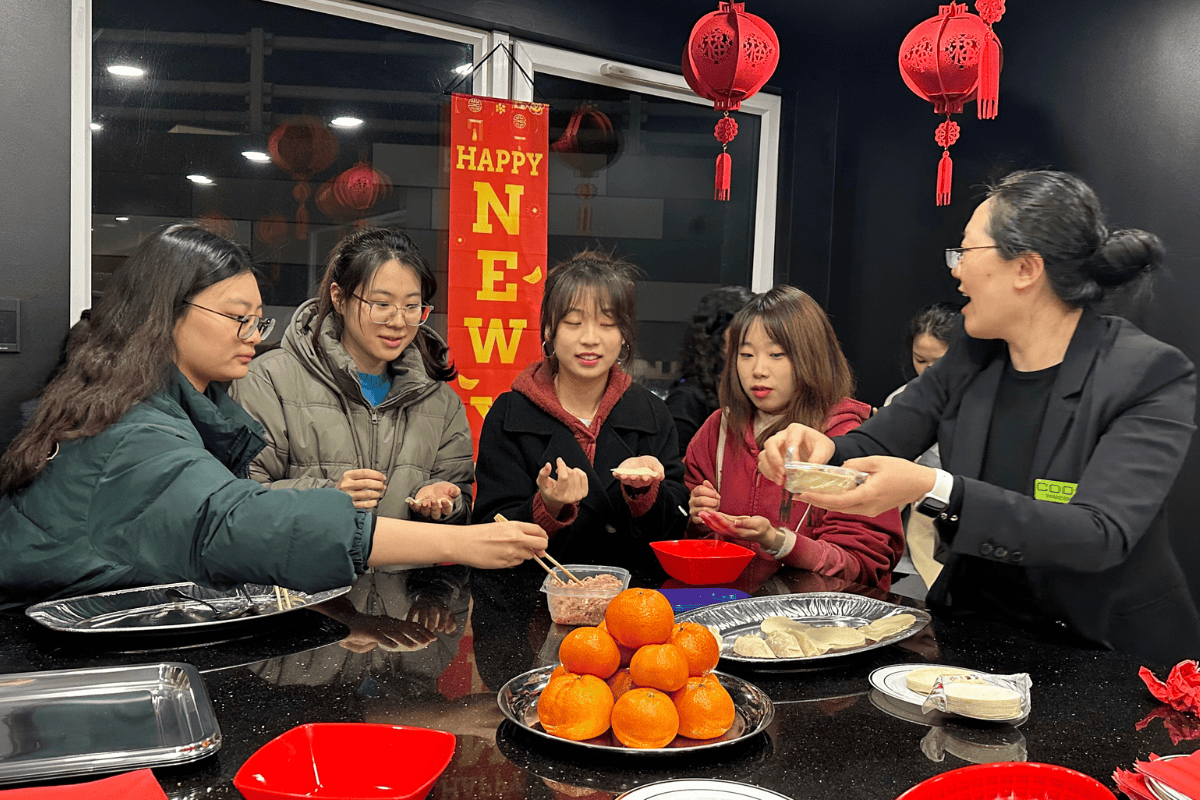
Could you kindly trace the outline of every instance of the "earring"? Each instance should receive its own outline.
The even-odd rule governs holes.
[[[628,342],[623,341],[619,352],[618,359],[623,364],[628,362],[632,355],[632,350]],[[623,351],[624,355],[620,355]]]
[[[547,352],[547,346],[550,342],[543,341],[541,346],[541,350],[544,358],[548,360],[553,358],[553,351]]]

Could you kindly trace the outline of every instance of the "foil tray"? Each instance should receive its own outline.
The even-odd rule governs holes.
[[[170,766],[194,761],[218,751],[222,736],[200,673],[190,663],[164,662],[134,666],[20,673],[0,675],[0,784],[123,771],[153,766]]]
[[[542,729],[537,716],[537,701],[556,666],[544,666],[519,675],[507,682],[499,691],[497,697],[498,705],[507,719],[526,732],[561,745],[595,753],[614,753],[632,756],[696,755],[718,748],[736,744],[762,732],[774,719],[774,707],[768,695],[752,683],[736,677],[718,672],[713,673],[732,697],[735,708],[735,718],[732,728],[719,738],[708,740],[694,740],[679,736],[667,747],[642,749],[624,747],[612,734],[611,730],[599,737],[583,741],[573,741],[554,736]]]
[[[895,644],[917,633],[928,625],[931,618],[927,611],[897,605],[873,598],[838,592],[815,593],[753,597],[720,604],[677,614],[677,622],[689,621],[711,626],[720,631],[721,659],[740,666],[761,669],[781,668],[788,669],[817,665],[823,662]],[[781,616],[816,626],[830,625],[859,627],[880,619],[901,613],[912,614],[916,619],[908,628],[878,641],[870,642],[858,647],[833,651],[809,657],[772,658],[743,656],[733,653],[732,646],[738,636],[761,635],[760,624],[768,616]]]
[[[188,582],[173,584],[117,590],[44,602],[28,607],[25,612],[29,618],[54,631],[84,634],[111,634],[147,636],[201,633],[218,627],[222,632],[231,628],[261,625],[264,620],[337,597],[350,591],[348,586],[313,594],[290,591],[292,608],[278,606],[274,586],[246,584],[243,591],[236,589],[221,590],[204,587]],[[220,611],[232,613],[251,606],[251,613],[229,618],[215,618],[211,608],[194,600],[182,598],[180,594],[203,600]]]

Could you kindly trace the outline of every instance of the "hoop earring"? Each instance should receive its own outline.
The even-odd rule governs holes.
[[[625,365],[632,357],[632,349],[628,342],[623,341],[618,357],[618,361]],[[624,355],[620,354],[624,351]]]
[[[553,358],[553,351],[547,352],[547,346],[550,342],[543,341],[541,346],[541,350],[542,354],[547,361]]]

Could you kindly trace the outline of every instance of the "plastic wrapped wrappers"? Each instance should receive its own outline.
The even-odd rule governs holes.
[[[951,675],[938,677],[922,706],[925,711],[937,710],[977,719],[993,721],[1010,721],[1022,719],[1028,715],[1031,707],[1030,694],[1031,680],[1028,674],[997,675],[979,673],[971,676]]]

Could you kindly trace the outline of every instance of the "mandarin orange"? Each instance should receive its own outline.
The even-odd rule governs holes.
[[[618,643],[635,650],[647,644],[663,644],[670,638],[674,625],[674,612],[668,599],[661,593],[650,589],[636,588],[622,591],[612,599],[606,609],[605,620],[607,629]]]
[[[676,691],[684,686],[689,676],[688,663],[683,650],[672,644],[651,645],[640,647],[634,655],[629,668],[632,680],[638,686],[658,689],[667,692]]]
[[[675,625],[668,643],[678,646],[683,651],[687,659],[690,676],[700,676],[716,667],[720,657],[720,642],[706,626],[692,622],[683,622]]]
[[[548,683],[559,677],[571,674],[561,663],[554,668],[555,669],[551,672]]]
[[[621,657],[620,667],[628,667],[636,648],[629,648],[617,641],[617,644]],[[597,627],[602,630],[608,632],[607,626],[606,622],[602,621]]]
[[[559,660],[569,672],[594,675],[602,679],[610,677],[620,667],[620,654],[616,642],[607,632],[596,627],[579,627],[568,633],[561,643],[559,649]]]
[[[732,698],[716,676],[710,673],[699,677],[689,677],[684,687],[671,694],[679,716],[679,735],[694,739],[711,739],[721,736],[731,728],[735,720],[736,712]]]
[[[617,671],[605,681],[613,693],[614,701],[620,698],[620,696],[631,689],[636,688],[634,683],[627,668],[617,669]]]
[[[678,731],[679,720],[676,708],[668,695],[652,688],[635,688],[623,694],[613,707],[611,717],[612,732],[620,742],[629,748],[663,748],[673,740]]]
[[[538,700],[537,711],[539,721],[546,732],[558,737],[576,741],[586,740],[599,736],[608,730],[613,703],[612,692],[604,681],[593,675],[568,675],[553,680],[544,688]]]

